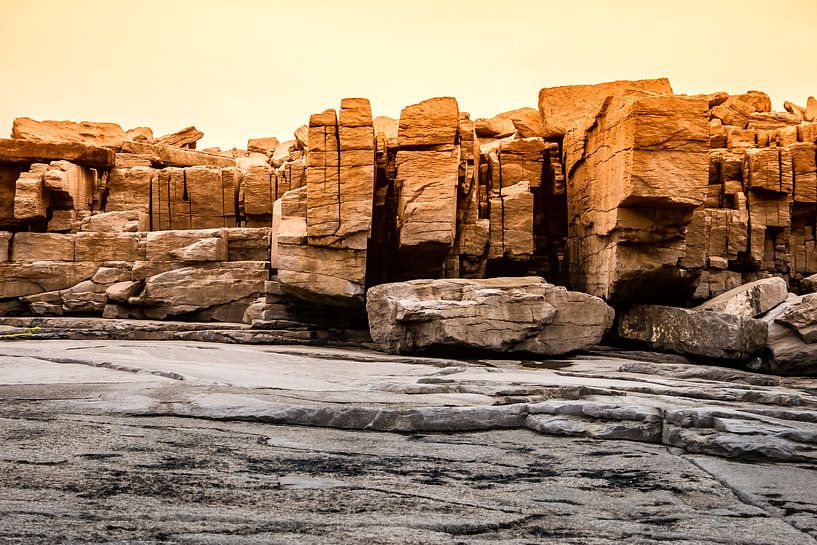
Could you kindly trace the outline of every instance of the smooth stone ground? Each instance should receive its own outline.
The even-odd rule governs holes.
[[[459,360],[394,356],[366,350],[292,346],[257,346],[188,342],[122,341],[41,341],[18,338],[0,345],[0,395],[8,399],[36,397],[52,410],[71,414],[192,417],[219,420],[244,420],[278,424],[408,433],[528,428],[544,435],[618,439],[669,445],[689,452],[741,459],[817,463],[817,380],[775,377],[689,363],[686,359],[645,352],[619,352],[604,350],[560,360]]]
[[[700,454],[732,444],[731,455],[809,462],[813,445],[817,381],[775,377],[689,363],[681,356],[603,350],[566,360],[456,360],[399,357],[363,350],[292,346],[253,346],[190,342],[17,340],[0,343],[0,540],[8,544],[87,543],[289,544],[346,543],[510,544],[539,543],[814,544],[817,533],[817,475],[813,465],[758,461],[749,464]],[[658,427],[666,429],[667,421],[696,436],[680,449],[656,443]],[[367,431],[339,430],[331,427],[356,427]],[[370,433],[384,428],[405,433]]]
[[[686,458],[659,446],[620,441],[603,442],[555,437],[544,443],[532,431],[514,430],[451,434],[384,434],[173,418],[93,417],[45,412],[33,401],[19,400],[0,406],[0,432],[5,446],[0,462],[0,542],[11,544],[91,543],[190,544],[342,544],[349,543],[500,544],[549,543],[582,544],[637,543],[791,545],[814,543],[815,474],[792,466],[725,464],[707,457]],[[772,499],[792,508],[784,510],[764,506]],[[798,488],[788,488],[792,478],[798,479]],[[745,491],[744,500],[732,490]]]

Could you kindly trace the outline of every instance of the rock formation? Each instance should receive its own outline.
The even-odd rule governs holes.
[[[713,321],[723,332],[756,327],[751,320],[776,306],[788,292],[809,289],[808,276],[817,272],[817,100],[785,104],[785,112],[774,112],[768,96],[758,91],[690,96],[674,94],[666,78],[541,89],[536,108],[520,107],[489,117],[471,118],[452,97],[433,98],[405,107],[398,118],[373,117],[368,99],[342,99],[339,109],[316,113],[285,142],[271,136],[248,139],[246,150],[195,149],[203,134],[193,126],[156,138],[148,127],[125,129],[112,123],[15,120],[10,139],[0,139],[0,313],[75,314],[215,320],[284,323],[302,307],[359,320],[370,290],[379,285],[423,279],[543,278],[547,283],[598,297],[622,311],[623,336],[679,350],[680,340],[659,340],[628,316]],[[512,336],[474,346],[555,353],[555,349],[529,346]],[[726,344],[706,356],[742,357],[758,353],[755,344]],[[808,345],[807,312],[794,321],[772,320]],[[643,304],[693,306],[747,284],[692,311],[658,310]],[[744,318],[722,320],[704,309]],[[541,308],[535,323],[546,323],[548,312]],[[300,315],[297,323],[326,323]],[[427,316],[410,323],[438,323]]]

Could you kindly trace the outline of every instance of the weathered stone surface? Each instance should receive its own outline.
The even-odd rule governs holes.
[[[14,204],[16,188],[16,183],[21,173],[21,168],[10,166],[0,166],[0,225],[6,226],[10,226],[15,222],[14,217]]]
[[[553,435],[607,439],[627,440],[651,443],[661,443],[663,423],[661,411],[653,407],[633,405],[617,405],[584,401],[566,401],[558,400],[528,405],[529,416],[526,420],[526,427],[547,435]]]
[[[748,93],[739,95],[732,95],[723,103],[713,108],[711,112],[711,116],[721,119],[724,124],[734,126],[744,130],[749,122],[751,115],[756,112],[771,112],[771,102],[769,97],[765,93],[756,91],[749,91]]]
[[[79,211],[90,211],[92,207],[93,195],[97,188],[97,173],[89,169],[67,161],[54,161],[49,165],[48,169],[43,175],[43,187],[49,194],[50,200],[54,202],[57,208],[72,209]]]
[[[140,233],[79,232],[74,235],[75,241],[75,261],[94,261],[98,262],[113,261],[131,261],[143,260],[145,255],[144,246],[140,244],[142,237]]]
[[[26,117],[14,119],[11,138],[18,139],[62,143],[79,143],[84,145],[118,149],[128,137],[121,127],[114,123],[83,122],[79,123],[68,121],[36,121]]]
[[[541,136],[548,138],[563,137],[572,124],[583,116],[593,114],[606,97],[622,95],[632,91],[648,92],[670,94],[672,90],[666,77],[658,79],[629,81],[625,80],[610,82],[594,85],[575,85],[541,89],[539,93],[539,111],[541,118]]]
[[[812,333],[809,318],[814,306],[813,294],[802,296],[790,294],[786,301],[762,317],[763,321],[768,324],[768,359],[771,371],[780,374],[817,374],[817,343],[809,343],[799,334],[797,327],[803,327],[803,331],[808,334]],[[789,315],[792,321],[796,326],[779,319]],[[807,296],[809,300],[804,303]]]
[[[75,261],[75,241],[74,235],[49,233],[19,232],[15,236],[12,244],[11,261],[20,262],[51,261]]]
[[[678,268],[678,260],[685,254],[684,229],[692,219],[691,211],[705,203],[709,176],[709,128],[706,97],[636,95],[605,100],[596,115],[573,127],[565,138],[565,166],[567,173],[568,251],[572,286],[592,294],[612,299],[621,298],[632,300],[634,292],[645,296],[651,289],[659,297],[674,292],[691,290],[691,279]]]
[[[730,290],[698,306],[693,310],[700,311],[707,310],[715,312],[731,314],[750,318],[755,317],[770,310],[784,301],[788,296],[788,286],[784,278],[774,277],[755,281]]]
[[[225,237],[211,237],[209,238],[203,238],[181,248],[170,250],[168,253],[171,261],[186,262],[227,261],[227,245]]]
[[[801,287],[805,289],[809,293],[813,293],[817,292],[817,274],[813,274],[803,279],[800,283]]]
[[[229,303],[250,297],[256,298],[264,291],[264,282],[270,278],[267,264],[262,262],[234,262],[180,268],[152,276],[145,281],[144,290],[139,296],[129,299],[129,304],[140,306],[147,317],[161,319],[171,315],[181,315],[196,312],[208,308]]]
[[[397,166],[396,183],[401,184],[402,188],[398,204],[398,226],[401,249],[419,248],[423,251],[434,251],[445,254],[453,243],[455,234],[456,195],[459,158],[456,149],[451,151],[398,151],[396,160]]]
[[[10,249],[11,247],[11,242],[14,234],[10,232],[0,231],[0,262],[4,262],[8,261],[11,253]]]
[[[280,145],[278,138],[274,137],[268,137],[264,138],[249,139],[247,143],[247,151],[266,154],[274,153]],[[287,154],[290,152],[287,149]]]
[[[370,105],[368,99],[345,99],[341,102],[340,117],[332,109],[312,116],[309,123],[310,144],[307,160],[307,231],[310,245],[365,250],[371,227],[374,180],[374,136]]]
[[[60,292],[64,311],[68,313],[76,312],[81,313],[101,313],[104,309],[108,301],[106,293],[107,286],[95,283],[91,280],[87,280]]]
[[[403,353],[455,347],[503,352],[526,351],[542,354],[560,354],[588,347],[598,342],[613,320],[613,310],[599,299],[551,285],[536,277],[480,279],[476,280],[455,279],[443,280],[418,280],[380,285],[367,291],[367,308],[372,339],[384,350]]]
[[[296,147],[296,140],[289,140],[278,144],[272,152],[272,155],[270,159],[270,163],[274,168],[278,168],[289,159],[290,155]]]
[[[107,286],[105,293],[109,301],[121,303],[127,303],[130,298],[137,296],[142,289],[142,282],[129,280],[123,280]]]
[[[489,119],[481,118],[476,119],[474,123],[477,136],[481,138],[504,138],[513,135],[516,131],[512,120],[505,118],[501,118],[497,116]]]
[[[0,298],[19,297],[44,292],[65,289],[92,277],[100,265],[92,262],[65,262],[41,261],[22,263],[16,262],[0,263]]]
[[[817,121],[817,98],[810,96],[807,100],[806,112],[804,116],[805,121],[813,122]]]
[[[21,173],[15,184],[13,206],[14,218],[18,220],[41,220],[47,217],[48,209],[51,203],[50,196],[45,188],[43,177],[47,169],[47,165],[39,164],[34,164],[29,171]]]
[[[146,250],[146,259],[150,261],[174,261],[171,252],[182,249],[205,239],[216,238],[221,240],[221,246],[226,252],[226,233],[221,229],[208,229],[204,230],[184,230],[162,231],[147,233],[146,238],[147,245]]]
[[[214,154],[179,148],[172,146],[125,141],[122,146],[122,152],[149,157],[154,166],[172,166],[181,167],[196,166],[229,167],[235,166],[235,159],[221,155]]]
[[[503,257],[516,258],[526,256],[531,256],[534,252],[534,231],[533,227],[534,217],[534,197],[530,190],[530,184],[524,180],[514,185],[501,189],[496,196],[492,193],[491,204],[490,239],[489,258],[499,258]]]
[[[154,144],[171,146],[190,149],[195,149],[197,141],[201,139],[205,134],[192,126],[191,126],[169,134],[155,139]]]
[[[398,136],[398,145],[402,148],[414,146],[430,146],[446,144],[454,144],[458,125],[459,111],[456,99],[452,97],[441,97],[426,100],[403,109],[400,116]]]
[[[79,227],[79,231],[98,232],[133,232],[146,231],[150,230],[149,216],[143,212],[136,210],[123,210],[93,214],[81,220]]]
[[[637,305],[624,313],[619,319],[618,334],[623,339],[646,343],[653,348],[677,353],[708,357],[739,360],[748,358],[758,353],[764,348],[767,335],[766,324],[762,321],[731,314],[652,305]]]
[[[148,127],[136,127],[126,131],[126,134],[129,140],[137,142],[154,143],[154,137],[152,129]]]
[[[228,253],[228,261],[270,261],[270,228],[229,228],[225,229],[227,241]]]
[[[775,322],[788,326],[795,331],[806,344],[812,344],[817,342],[817,294],[808,294],[799,298],[795,301],[787,301],[784,310],[776,316]]]
[[[106,211],[110,212],[127,211],[134,211],[144,214],[150,214],[151,187],[158,184],[159,173],[156,169],[145,167],[137,167],[128,169],[112,168],[107,184],[108,192]]]
[[[795,422],[780,418],[782,412],[774,409],[753,414],[748,411],[726,407],[703,407],[699,408],[674,408],[666,411],[664,417],[663,443],[691,452],[730,458],[741,458],[747,460],[770,460],[814,463],[814,424],[802,422],[797,430]]]
[[[307,300],[327,304],[343,306],[358,306],[362,303],[364,295],[366,261],[364,251],[341,248],[328,248],[303,244],[293,244],[283,242],[289,237],[298,236],[289,229],[298,227],[296,222],[283,220],[278,237],[278,254],[277,258],[278,276],[283,289],[287,292]],[[305,228],[300,231],[305,238]]]

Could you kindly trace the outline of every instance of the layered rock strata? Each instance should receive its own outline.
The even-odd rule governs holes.
[[[549,284],[539,277],[518,278],[418,280],[380,285],[369,289],[367,302],[370,330],[373,341],[386,351],[405,353],[455,348],[510,352],[529,352],[539,354],[561,354],[589,347],[599,342],[603,334],[612,324],[614,313],[601,299]]]

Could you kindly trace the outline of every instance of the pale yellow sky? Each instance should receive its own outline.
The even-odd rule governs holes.
[[[666,76],[677,93],[760,90],[768,91],[777,110],[785,99],[804,105],[807,95],[817,95],[817,0],[618,0],[612,1],[416,0],[409,2],[339,0],[283,1],[64,0],[42,1],[0,0],[0,135],[7,136],[15,117],[119,122],[124,128],[150,125],[158,136],[193,124],[205,132],[203,146],[243,147],[249,137],[277,136],[284,141],[311,113],[338,106],[343,96],[369,97],[376,115],[399,116],[401,107],[434,96],[456,96],[462,109],[479,118],[525,106],[535,107],[540,87]]]

